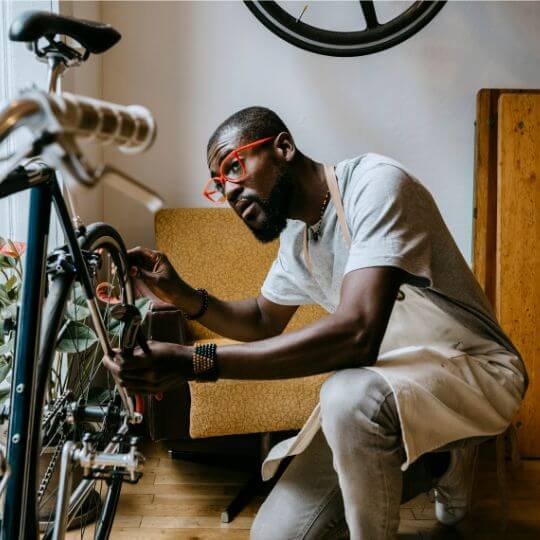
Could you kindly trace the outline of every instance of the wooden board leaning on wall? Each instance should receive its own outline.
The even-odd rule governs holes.
[[[499,322],[523,355],[531,381],[525,401],[516,418],[521,452],[526,457],[540,457],[540,387],[536,382],[540,359],[538,337],[540,298],[540,252],[540,90],[518,90],[484,89],[477,94],[477,110],[475,162],[474,225],[473,266],[475,274],[495,309]]]

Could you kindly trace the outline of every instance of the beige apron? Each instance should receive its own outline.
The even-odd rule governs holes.
[[[394,392],[401,424],[406,460],[402,466],[403,471],[421,455],[454,441],[471,437],[496,435],[506,429],[518,407],[524,391],[524,379],[518,358],[497,343],[474,334],[424,296],[421,289],[403,284],[394,306],[381,347],[377,365],[365,367],[382,375]],[[281,442],[272,448],[262,466],[262,476],[265,481],[274,475],[282,459],[303,452],[320,428],[320,405],[316,406],[297,436]],[[345,240],[350,247],[351,239],[333,166],[325,166],[325,173],[331,196]],[[304,255],[308,270],[312,272],[312,262],[309,256],[306,227],[304,235]]]

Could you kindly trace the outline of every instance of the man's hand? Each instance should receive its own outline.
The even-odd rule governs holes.
[[[144,285],[150,290],[150,292],[165,302],[176,304],[179,296],[182,292],[190,288],[179,276],[165,254],[147,248],[137,247],[128,251],[128,258],[130,266],[130,274],[137,280],[141,280]]]
[[[193,378],[192,357],[192,347],[162,342],[149,341],[150,355],[145,354],[140,347],[134,348],[133,357],[129,359],[122,358],[118,349],[115,359],[105,356],[103,360],[104,365],[112,372],[119,384],[123,386],[131,393],[152,394],[169,390],[178,387],[185,381]]]

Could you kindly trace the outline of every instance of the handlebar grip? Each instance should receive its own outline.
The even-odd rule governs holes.
[[[68,93],[64,93],[60,95],[47,95],[54,114],[64,131],[70,132],[77,136],[98,138],[104,144],[116,144],[120,151],[127,153],[140,153],[147,149],[155,141],[156,131],[156,124],[150,111],[144,107],[136,105],[126,106]]]

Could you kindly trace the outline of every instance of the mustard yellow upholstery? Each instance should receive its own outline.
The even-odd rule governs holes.
[[[257,296],[265,276],[277,252],[278,241],[268,244],[259,243],[232,210],[223,208],[163,209],[155,216],[156,248],[165,253],[181,277],[194,287],[204,287],[212,294],[224,300],[242,299]],[[301,426],[317,402],[319,389],[327,374],[296,379],[263,381],[243,381],[221,380],[216,383],[190,383],[191,396],[190,435],[194,438],[224,435],[295,429]],[[307,325],[326,313],[318,306],[301,306],[288,325],[286,331]],[[221,338],[196,322],[188,321],[188,336],[193,341],[210,340],[222,343],[233,342]]]

